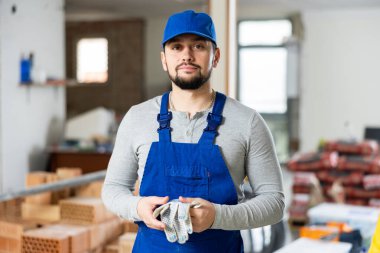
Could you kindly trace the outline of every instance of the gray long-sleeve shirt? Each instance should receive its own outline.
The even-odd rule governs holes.
[[[284,207],[284,197],[281,170],[277,159],[271,134],[263,119],[256,111],[245,106],[233,99],[227,98],[223,112],[224,120],[218,129],[219,134],[214,142],[219,146],[234,183],[238,196],[239,203],[235,205],[226,205],[214,204],[216,211],[216,218],[211,228],[229,230],[238,230],[258,227],[276,223],[282,219]],[[144,167],[152,142],[158,141],[157,127],[158,129],[157,116],[160,109],[161,95],[131,108],[123,119],[118,130],[115,146],[109,163],[102,193],[102,198],[107,208],[123,218],[137,221],[141,220],[137,213],[137,204],[141,197],[131,195],[137,179],[143,180]],[[173,142],[191,143],[197,143],[207,124],[206,118],[210,110],[196,113],[191,119],[186,112],[173,111],[173,118],[171,122],[172,129],[171,134]],[[243,181],[246,175],[253,190],[253,196],[249,197],[245,196],[242,187]]]

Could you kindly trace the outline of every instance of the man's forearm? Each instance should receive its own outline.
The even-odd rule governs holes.
[[[254,228],[277,223],[282,219],[284,211],[284,195],[280,193],[275,193],[271,194],[265,194],[257,196],[243,203],[235,205],[224,205],[214,204],[216,212],[215,221],[211,228],[213,229],[238,230]]]

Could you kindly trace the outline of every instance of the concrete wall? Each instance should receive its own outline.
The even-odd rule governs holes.
[[[60,78],[64,77],[64,0],[0,0],[0,7],[0,127],[0,176],[1,192],[13,191],[23,188],[25,175],[29,170],[45,170],[47,157],[46,148],[49,144],[57,142],[60,136],[65,115],[65,93],[63,88],[45,87],[23,87],[19,85],[19,61],[22,53],[34,52],[35,58],[35,66],[45,70],[48,76]],[[12,5],[17,10],[12,14]]]
[[[146,18],[145,26],[145,68],[144,72],[145,78],[145,98],[151,98],[155,96],[160,95],[169,87],[171,87],[169,78],[166,72],[162,68],[160,57],[160,53],[162,49],[161,44],[162,36],[165,26],[167,18],[165,17]]]

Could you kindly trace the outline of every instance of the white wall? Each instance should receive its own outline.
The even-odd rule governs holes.
[[[224,93],[228,92],[226,90],[228,80],[228,66],[227,62],[228,60],[228,29],[228,1],[224,0],[210,0],[210,14],[214,22],[217,41],[217,44],[220,49],[221,55],[220,59],[217,66],[213,71],[211,77],[211,82],[212,86],[215,90]]]
[[[29,170],[44,170],[46,165],[46,147],[59,139],[65,114],[65,93],[64,88],[42,87],[22,87],[18,84],[19,80],[19,61],[22,53],[33,51],[35,56],[35,66],[45,69],[49,76],[60,78],[64,77],[64,19],[63,0],[0,0],[0,116],[0,141],[0,165],[1,185],[0,192],[14,191],[23,188],[25,175]],[[17,10],[15,14],[11,13],[12,4],[16,6]]]
[[[301,151],[314,150],[320,138],[331,139],[344,138],[349,135],[344,126],[346,121],[350,122],[353,134],[358,138],[363,138],[364,127],[369,125],[380,126],[380,118],[379,114],[380,102],[379,96],[380,92],[380,8],[375,9],[323,11],[309,11],[303,13],[303,20],[305,28],[305,40],[303,45],[301,63],[301,92],[300,125]]]
[[[145,97],[150,98],[163,93],[166,87],[170,87],[170,81],[167,74],[163,69],[161,63],[160,57],[160,53],[162,49],[161,44],[163,31],[165,27],[167,17],[157,17],[146,19],[145,24]]]

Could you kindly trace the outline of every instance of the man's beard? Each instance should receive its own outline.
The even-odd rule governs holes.
[[[195,66],[198,67],[198,71],[197,75],[188,80],[186,80],[183,78],[179,77],[178,72],[179,65],[176,69],[176,74],[177,75],[173,76],[168,72],[169,79],[174,83],[180,88],[184,90],[195,90],[200,88],[205,83],[209,80],[212,72],[212,68],[210,69],[206,75],[202,75],[199,66]]]

